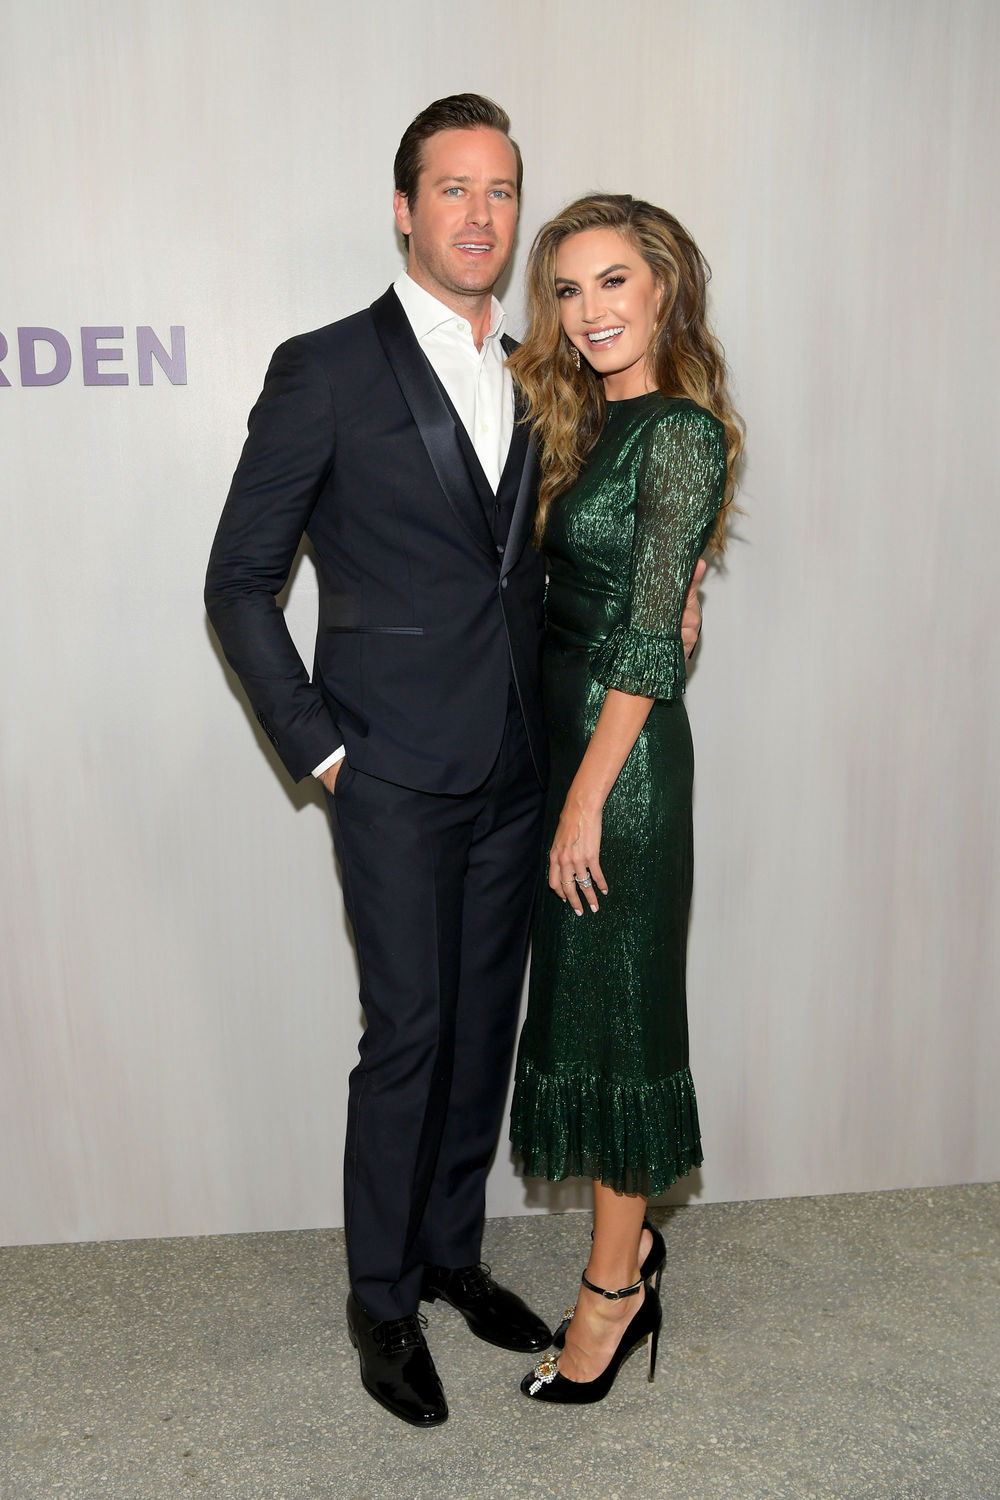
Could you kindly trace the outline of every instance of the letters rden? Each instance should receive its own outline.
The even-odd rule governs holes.
[[[23,326],[16,330],[17,370],[21,387],[53,386],[64,382],[73,367],[73,354],[69,339],[57,329],[40,326]],[[84,326],[79,329],[80,366],[85,386],[121,386],[130,384],[130,374],[124,369],[107,368],[125,360],[125,330],[123,326]],[[150,325],[138,325],[135,330],[135,372],[139,386],[153,385],[154,362],[171,385],[187,384],[185,327],[173,324],[169,331],[169,351]],[[12,382],[11,358],[6,373],[3,365],[11,351],[7,338],[0,331],[0,388],[11,388]]]

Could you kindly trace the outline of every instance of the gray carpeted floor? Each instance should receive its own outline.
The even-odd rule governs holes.
[[[438,1430],[417,1432],[387,1415],[362,1392],[342,1319],[346,1280],[341,1234],[314,1232],[0,1250],[0,1494],[4,1500],[138,1500],[203,1496],[261,1500],[437,1500],[547,1496],[608,1500],[663,1496],[691,1500],[993,1500],[1000,1495],[1000,1184],[932,1190],[684,1208],[658,1214],[669,1245],[659,1371],[651,1387],[639,1356],[626,1364],[610,1397],[598,1406],[570,1410],[528,1403],[516,1386],[531,1360],[480,1344],[450,1307],[430,1306],[428,1338],[448,1393],[452,1419]],[[574,1280],[586,1260],[589,1220],[584,1214],[491,1221],[484,1252],[498,1277],[526,1294],[553,1323],[575,1295]]]

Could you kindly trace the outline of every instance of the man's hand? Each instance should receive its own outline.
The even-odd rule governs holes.
[[[321,773],[318,778],[330,793],[334,795],[335,787],[335,782],[340,771],[345,762],[343,757]]]
[[[698,590],[705,573],[707,565],[704,559],[699,559],[694,571],[687,595],[681,623],[681,634],[685,658],[690,658],[700,635],[702,623],[702,612],[698,597]]]

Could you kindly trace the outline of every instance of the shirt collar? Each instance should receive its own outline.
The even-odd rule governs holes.
[[[416,282],[404,270],[392,285],[418,340],[422,339],[438,328],[448,323],[454,324],[461,316],[449,308]],[[491,297],[491,324],[486,339],[498,337],[503,333],[506,321],[506,313],[496,297]]]

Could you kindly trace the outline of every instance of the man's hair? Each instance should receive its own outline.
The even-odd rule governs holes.
[[[397,191],[406,196],[411,211],[416,201],[419,175],[423,165],[423,148],[425,141],[440,132],[453,129],[472,129],[482,127],[497,130],[509,140],[516,160],[516,192],[519,200],[522,186],[523,167],[520,149],[510,135],[510,120],[507,112],[488,97],[472,93],[453,95],[433,102],[417,115],[402,136],[394,161],[394,184]]]

